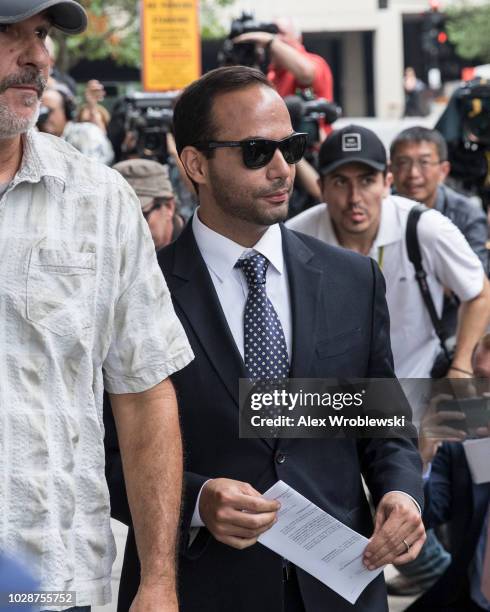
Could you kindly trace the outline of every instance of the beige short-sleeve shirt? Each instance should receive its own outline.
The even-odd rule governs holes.
[[[42,590],[77,590],[77,605],[102,605],[110,601],[110,572],[116,549],[110,529],[109,498],[104,472],[102,397],[104,385],[110,393],[144,392],[187,364],[194,358],[182,327],[173,310],[170,295],[156,260],[153,243],[135,194],[118,173],[83,156],[61,139],[31,131],[25,137],[22,167],[0,200],[0,423],[0,549],[18,559],[29,558],[31,569],[39,576]]]

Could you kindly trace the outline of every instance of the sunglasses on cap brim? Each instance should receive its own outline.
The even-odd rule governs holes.
[[[307,142],[308,133],[295,133],[279,141],[275,140],[258,138],[254,139],[246,139],[239,141],[217,141],[201,142],[193,145],[196,149],[209,151],[219,148],[227,148],[240,147],[242,151],[243,164],[250,169],[257,169],[266,166],[272,159],[277,149],[280,150],[285,160],[289,164],[294,164],[300,161],[304,154]]]

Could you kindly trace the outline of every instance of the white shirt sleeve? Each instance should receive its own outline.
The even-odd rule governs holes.
[[[424,268],[428,274],[433,273],[443,286],[453,291],[462,302],[468,301],[478,296],[483,289],[484,271],[481,263],[458,228],[446,217],[437,211],[431,210],[421,216],[418,227],[418,235]]]
[[[395,490],[389,492],[392,493],[400,493],[407,496],[408,497],[412,500],[419,512],[419,514],[422,514],[422,512],[421,508],[419,504],[412,496],[407,493],[403,491]]]
[[[209,478],[202,486],[200,490],[197,498],[195,507],[191,521],[191,528],[198,527],[203,527],[205,526],[204,522],[203,522],[199,512],[199,504],[202,491],[204,487],[209,481]]]

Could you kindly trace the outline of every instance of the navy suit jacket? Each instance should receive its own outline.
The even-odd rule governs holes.
[[[423,505],[420,460],[413,441],[406,439],[281,439],[238,439],[238,379],[246,376],[244,364],[227,324],[211,279],[189,224],[176,242],[160,252],[158,258],[170,290],[176,312],[184,327],[196,356],[194,361],[172,377],[178,395],[185,451],[185,491],[182,527],[182,543],[179,560],[179,593],[182,612],[283,612],[282,560],[259,543],[241,552],[217,542],[204,527],[192,545],[188,545],[189,526],[201,485],[209,478],[224,477],[247,482],[263,493],[280,478],[318,505],[354,529],[369,537],[372,532],[372,518],[361,480],[364,476],[376,503],[390,490],[404,490]],[[375,263],[369,258],[331,246],[281,227],[285,260],[291,295],[293,340],[291,376],[300,378],[357,377],[394,377],[389,337],[389,320],[384,294],[384,281]],[[380,612],[387,609],[385,588],[382,576],[373,581],[354,607],[310,575],[298,569],[298,580],[307,612],[322,610]],[[130,531],[127,545],[119,601],[119,611],[128,610],[138,582],[138,567],[134,537]],[[117,491],[112,491],[115,516],[125,518],[118,510],[121,498],[120,478]]]
[[[409,607],[410,612],[429,612],[446,609],[459,610],[459,601],[467,597],[469,592],[468,569],[473,558],[480,535],[490,499],[490,483],[475,485],[472,481],[462,444],[458,443],[444,443],[438,451],[433,461],[430,477],[425,487],[425,499],[424,522],[428,528],[449,522],[452,561],[444,574],[426,593]]]

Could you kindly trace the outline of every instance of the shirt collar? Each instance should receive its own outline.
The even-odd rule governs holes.
[[[58,168],[59,164],[59,160],[55,155],[56,149],[48,144],[48,136],[39,134],[35,129],[31,129],[22,136],[23,151],[23,155],[20,167],[15,177],[13,182],[18,183],[25,182],[34,183],[38,183],[46,177],[52,177],[62,182],[64,187],[66,183],[65,177],[63,177]]]
[[[373,249],[386,246],[392,243],[397,242],[403,239],[404,231],[399,221],[394,198],[399,196],[390,196],[383,199],[381,211],[381,216],[380,223],[376,237],[373,244]]]
[[[328,204],[325,204],[327,214],[322,215],[323,224],[323,228],[326,242],[334,246],[340,246],[337,237],[330,215],[328,212]]]
[[[238,259],[245,257],[254,252],[264,255],[278,272],[282,275],[284,268],[284,261],[282,247],[282,234],[278,224],[271,225],[253,248],[246,248],[209,228],[199,220],[198,208],[193,215],[192,226],[194,236],[200,251],[207,266],[214,272],[221,282],[232,272]]]
[[[436,198],[433,209],[440,211],[438,212],[443,212],[445,207],[446,195],[444,186],[441,183],[440,185],[438,185]]]

